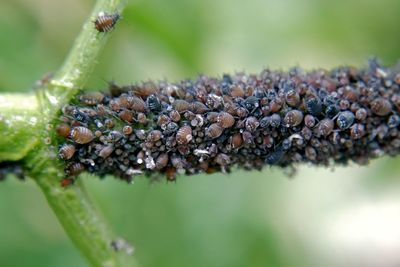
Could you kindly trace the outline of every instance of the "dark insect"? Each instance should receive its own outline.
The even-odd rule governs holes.
[[[333,120],[329,119],[322,119],[317,125],[314,132],[315,132],[317,136],[321,136],[321,135],[326,137],[327,136],[332,132],[334,127],[334,123]]]
[[[114,28],[115,24],[116,24],[120,17],[120,13],[116,12],[112,14],[108,14],[103,12],[100,12],[96,18],[94,22],[96,30],[100,32],[107,32]]]
[[[400,117],[397,115],[391,115],[388,120],[388,124],[389,128],[395,128],[399,126],[400,122]]]
[[[303,118],[303,114],[301,111],[297,110],[291,110],[286,114],[284,118],[284,122],[287,128],[288,127],[292,127],[297,126],[302,123]]]
[[[311,98],[307,100],[305,104],[306,104],[306,108],[309,114],[316,116],[320,114],[322,111],[322,105],[321,101],[317,98]]]
[[[273,165],[278,164],[283,157],[286,152],[283,147],[278,147],[276,150],[269,154],[265,157],[265,162],[266,164]]]
[[[387,115],[391,112],[392,108],[392,107],[391,103],[387,100],[383,98],[378,98],[371,102],[371,111],[377,115],[379,116],[383,116]]]
[[[345,112],[341,112],[338,116],[336,122],[339,128],[342,130],[348,129],[353,124],[355,117],[353,113],[349,111],[343,111]]]
[[[161,104],[157,96],[155,95],[150,95],[147,99],[147,105],[150,110],[154,112],[157,112],[161,110]]]

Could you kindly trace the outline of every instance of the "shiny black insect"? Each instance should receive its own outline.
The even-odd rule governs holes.
[[[102,12],[100,12],[96,18],[94,22],[95,28],[98,32],[107,32],[111,30],[115,27],[115,25],[120,18],[120,14],[118,12],[112,13],[114,14],[109,14]]]

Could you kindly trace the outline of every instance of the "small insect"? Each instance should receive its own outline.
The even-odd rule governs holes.
[[[271,114],[270,121],[270,126],[274,128],[278,128],[280,126],[281,122],[281,118],[279,114],[273,114],[272,116]]]
[[[58,135],[62,137],[67,138],[70,134],[71,129],[69,125],[65,124],[61,124],[57,126],[56,131]]]
[[[306,108],[309,114],[316,116],[320,114],[322,111],[322,105],[321,101],[317,98],[311,98],[307,100],[306,101]]]
[[[286,114],[284,118],[284,122],[287,128],[288,127],[293,127],[297,126],[302,123],[303,119],[303,114],[301,111],[297,110],[291,110]]]
[[[300,97],[298,93],[293,89],[292,89],[287,92],[286,91],[285,98],[286,102],[289,106],[296,107],[299,105],[300,101]]]
[[[147,137],[147,140],[151,142],[156,142],[162,138],[162,132],[158,130],[153,130],[151,131],[150,131]]]
[[[307,114],[304,119],[304,122],[305,126],[309,128],[313,128],[314,127],[316,122],[315,117],[309,114]]]
[[[339,128],[342,130],[348,129],[353,124],[355,117],[353,113],[349,111],[343,111],[345,112],[341,112],[338,116],[336,122]]]
[[[365,132],[365,128],[363,124],[354,124],[350,129],[350,133],[352,138],[355,139],[360,139],[363,135],[364,137]]]
[[[157,112],[161,110],[161,104],[157,96],[155,95],[150,95],[146,100],[148,108],[153,112]]]
[[[108,14],[104,12],[100,12],[97,16],[94,22],[95,27],[98,32],[108,32],[115,27],[115,25],[119,19],[120,18],[120,14],[117,12],[110,14]]]
[[[177,132],[176,135],[176,140],[178,144],[188,144],[193,138],[192,134],[192,130],[191,127],[186,125],[186,126],[181,127]]]
[[[248,117],[245,122],[245,126],[246,130],[248,130],[250,132],[255,132],[258,127],[260,123],[259,122],[256,117]]]
[[[133,122],[133,113],[130,111],[125,109],[123,110],[118,114],[121,119],[127,122]]]
[[[356,112],[355,115],[356,119],[360,121],[364,121],[366,119],[367,115],[367,110],[363,108],[359,108]]]
[[[70,178],[64,178],[65,179],[62,179],[60,184],[62,185],[60,186],[64,188],[70,186],[76,181],[74,179]]]
[[[181,116],[179,112],[177,110],[173,110],[169,113],[169,117],[172,121],[177,122],[179,122],[181,120]]]
[[[210,110],[209,109],[206,105],[205,105],[202,103],[198,101],[194,102],[190,104],[190,109],[193,113],[198,114],[202,114]]]
[[[125,125],[122,130],[123,134],[128,135],[129,135],[133,132],[133,128],[131,126],[127,125]]]
[[[392,107],[391,103],[387,100],[383,98],[378,98],[371,102],[371,111],[377,115],[379,116],[383,116],[387,115],[391,112],[392,108]]]
[[[104,96],[102,93],[98,92],[87,92],[89,93],[85,93],[79,96],[79,100],[84,104],[89,105],[96,105],[102,102],[104,98]]]
[[[185,111],[189,110],[190,105],[187,101],[179,99],[176,99],[172,104],[173,108],[180,113],[187,112]]]
[[[333,120],[329,119],[322,119],[317,125],[314,132],[315,132],[317,136],[319,136],[321,135],[326,137],[327,136],[332,132],[334,127],[334,123]]]
[[[112,145],[108,145],[104,147],[100,150],[99,155],[101,157],[104,159],[110,156],[111,154],[114,150],[113,146]]]
[[[69,176],[76,176],[83,172],[85,170],[85,166],[83,164],[79,163],[74,163],[67,165],[65,169],[65,173]]]
[[[395,128],[399,126],[400,124],[400,117],[397,115],[391,115],[388,120],[388,124],[389,128]]]
[[[212,139],[218,138],[222,134],[223,130],[223,128],[216,123],[213,123],[207,128],[205,134]]]
[[[76,150],[74,145],[68,144],[64,144],[59,150],[59,156],[61,159],[68,160],[72,158]]]
[[[91,130],[87,128],[82,126],[78,126],[73,128],[70,135],[72,139],[75,143],[82,144],[86,144],[90,142],[94,139],[94,135]]]
[[[232,127],[235,123],[235,121],[234,117],[230,114],[226,112],[220,112],[217,118],[217,121],[220,126],[224,128],[228,128]]]
[[[243,143],[243,139],[241,134],[239,133],[237,133],[233,135],[231,141],[231,145],[233,149],[237,149],[237,148],[241,147],[242,143]]]

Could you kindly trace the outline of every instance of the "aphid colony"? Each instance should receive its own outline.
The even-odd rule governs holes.
[[[107,93],[89,92],[80,94],[75,102],[63,108],[57,131],[62,141],[59,150],[59,157],[66,162],[65,173],[71,179],[84,170],[102,176],[111,174],[129,182],[138,174],[156,177],[163,173],[168,180],[175,180],[177,173],[189,175],[199,173],[228,172],[234,167],[252,170],[272,165],[286,167],[303,162],[317,165],[346,164],[351,161],[361,164],[367,163],[369,159],[382,155],[397,155],[400,149],[399,127],[400,123],[400,72],[394,68],[388,70],[371,60],[369,68],[361,69],[342,67],[331,71],[317,70],[306,73],[296,67],[287,72],[266,70],[257,75],[249,75],[242,73],[215,78],[200,76],[195,81],[187,80],[178,83],[158,82],[145,82],[136,85],[122,86],[110,83]]]

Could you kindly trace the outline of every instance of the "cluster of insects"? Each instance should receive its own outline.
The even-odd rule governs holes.
[[[177,174],[189,175],[199,173],[230,172],[233,167],[249,170],[259,170],[266,166],[290,167],[298,163],[310,163],[316,165],[346,164],[351,161],[365,165],[369,159],[382,155],[397,155],[400,149],[399,118],[400,106],[400,72],[394,68],[385,68],[372,60],[367,68],[340,67],[331,71],[319,70],[305,72],[297,67],[285,72],[266,69],[257,75],[241,73],[214,78],[202,75],[195,80],[186,80],[176,83],[162,81],[157,83],[149,81],[123,87],[110,82],[108,89],[103,92],[82,92],[73,103],[64,107],[57,130],[60,140],[59,157],[66,162],[65,172],[68,179],[63,182],[68,185],[83,170],[103,177],[109,173],[131,183],[134,176],[141,174],[156,178],[164,176],[169,181],[175,180]]]

